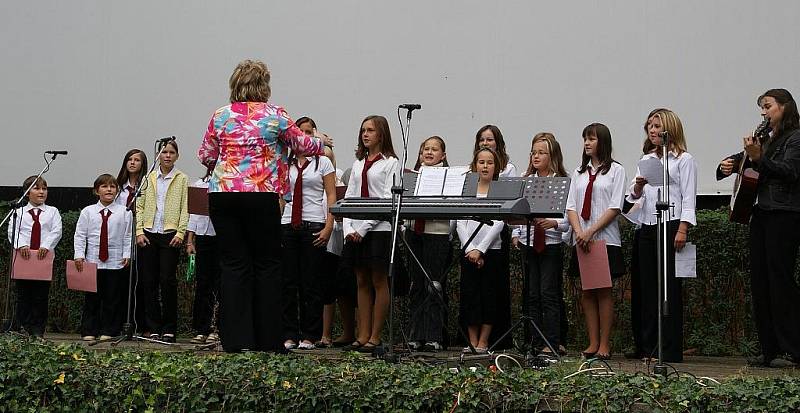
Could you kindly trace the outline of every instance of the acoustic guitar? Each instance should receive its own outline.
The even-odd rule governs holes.
[[[734,186],[730,204],[730,212],[729,217],[729,221],[747,225],[749,223],[752,212],[752,208],[756,200],[757,188],[759,173],[752,168],[752,164],[745,152],[742,152],[737,177]],[[765,117],[755,130],[753,135],[763,147],[764,144],[769,137],[771,130],[769,123],[770,119]]]

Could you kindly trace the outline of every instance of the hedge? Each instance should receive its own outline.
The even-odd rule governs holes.
[[[698,246],[698,278],[684,281],[685,348],[707,355],[738,355],[751,353],[757,349],[757,340],[752,321],[748,269],[747,227],[729,223],[726,210],[704,210],[697,213],[698,226],[690,230],[689,240]],[[82,294],[66,289],[64,277],[64,261],[72,256],[72,238],[79,211],[62,213],[64,227],[62,240],[56,250],[56,276],[51,287],[48,332],[75,332],[79,326],[82,301]],[[615,282],[616,320],[611,342],[616,352],[632,347],[630,323],[630,276],[625,276]],[[577,349],[585,340],[584,327],[578,298],[578,288],[571,278],[565,276],[565,297],[570,328],[568,344]],[[190,330],[193,285],[180,281],[178,294],[179,302],[179,332],[186,333]],[[460,338],[457,332],[458,296],[458,266],[453,264],[449,279],[449,301],[450,305],[449,334],[452,339]],[[520,312],[522,281],[520,254],[512,251],[511,269],[512,309],[515,318]],[[8,252],[8,243],[3,243],[0,253],[0,271],[3,281],[0,286],[0,311],[4,306]],[[621,218],[624,253],[629,260],[633,227]],[[396,300],[398,325],[407,327],[408,301],[405,297]],[[182,280],[186,256],[182,256],[178,276]],[[520,341],[521,332],[516,333],[515,338]]]
[[[204,355],[189,353],[138,352],[130,350],[91,351],[75,345],[55,345],[41,340],[5,335],[0,338],[0,411],[146,411],[192,412],[223,411],[247,412],[258,411],[293,412],[316,411],[347,412],[385,411],[400,412],[437,411],[441,412],[536,411],[788,412],[800,410],[800,377],[785,376],[776,378],[735,377],[718,384],[711,381],[699,382],[688,376],[657,377],[638,374],[618,374],[602,377],[574,373],[578,364],[565,363],[543,370],[511,368],[504,372],[478,367],[473,371],[465,367],[453,372],[445,366],[419,363],[390,364],[350,354],[339,360],[293,355],[271,355],[259,353]]]

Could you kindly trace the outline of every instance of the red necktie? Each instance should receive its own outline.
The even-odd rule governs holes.
[[[41,232],[41,226],[39,218],[42,210],[38,208],[34,208],[28,211],[33,218],[33,222],[31,230],[30,242],[29,249],[33,250],[37,250],[40,248]]]
[[[534,235],[533,244],[534,250],[538,253],[543,252],[546,246],[545,238],[546,238],[544,229],[537,225],[534,228]]]
[[[370,197],[368,183],[368,178],[367,174],[368,170],[372,167],[374,163],[378,161],[381,157],[379,156],[372,160],[365,158],[364,166],[362,171],[361,178],[361,197],[365,198]]]
[[[305,164],[301,167],[299,163],[295,165],[298,171],[292,195],[292,207],[291,224],[293,228],[297,229],[301,226],[302,220],[303,196],[302,198],[303,182],[303,172],[310,163],[311,162],[307,159]]]
[[[589,174],[589,179],[587,187],[585,192],[583,206],[580,214],[583,219],[588,221],[591,217],[591,204],[593,188],[593,184],[597,176],[597,172],[593,175],[590,169],[586,170]]]
[[[426,220],[422,219],[416,219],[414,225],[414,229],[415,233],[420,234],[424,233]]]
[[[101,262],[105,262],[109,259],[108,242],[108,219],[112,213],[110,210],[105,209],[100,211],[102,219],[101,229],[100,234],[99,257]]]
[[[126,188],[126,189],[128,192],[126,204],[126,207],[130,207],[135,193],[135,188],[131,187],[133,186],[128,185]]]

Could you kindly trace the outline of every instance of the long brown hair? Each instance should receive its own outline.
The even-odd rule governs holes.
[[[378,115],[370,115],[363,120],[359,128],[357,144],[356,157],[359,160],[363,160],[369,155],[368,150],[364,145],[361,138],[361,129],[366,121],[372,121],[380,138],[381,153],[385,156],[397,157],[393,148],[390,129],[387,121],[385,117]]]
[[[563,156],[561,148],[554,135],[549,132],[540,132],[533,136],[531,147],[531,153],[532,155],[534,145],[539,142],[545,142],[548,148],[550,160],[549,165],[550,173],[560,177],[565,177],[567,174],[563,165]],[[536,172],[532,160],[532,156],[530,156],[528,168],[523,176],[531,176]]]
[[[133,148],[127,152],[124,158],[119,172],[117,176],[117,183],[119,188],[124,188],[130,178],[130,175],[127,169],[127,163],[131,156],[135,154],[140,154],[142,161],[140,170],[137,179],[137,186],[141,184],[148,169],[147,165],[147,156],[142,150]]]
[[[598,139],[596,150],[597,156],[601,163],[598,172],[604,175],[610,170],[612,163],[616,162],[612,157],[612,146],[611,133],[606,125],[599,123],[593,123],[583,128],[582,136],[584,139],[589,136],[594,136]],[[578,173],[584,173],[587,169],[587,164],[591,161],[591,157],[586,154],[584,149],[582,156],[582,163],[578,169]]]
[[[759,97],[757,102],[760,108],[761,107],[763,98],[768,96],[774,98],[776,102],[784,107],[784,112],[780,123],[776,131],[774,136],[778,136],[784,132],[800,128],[800,116],[798,113],[797,105],[790,92],[785,89],[770,89],[760,96]]]
[[[476,153],[481,148],[480,141],[481,135],[484,131],[489,130],[492,132],[496,145],[496,149],[495,151],[500,161],[499,166],[500,171],[505,169],[509,162],[509,157],[506,151],[506,148],[503,136],[499,128],[495,125],[487,124],[479,129],[476,134],[473,152]]]

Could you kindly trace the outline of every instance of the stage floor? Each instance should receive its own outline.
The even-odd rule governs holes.
[[[785,368],[781,369],[754,367],[748,366],[745,358],[735,357],[684,356],[684,362],[671,364],[675,369],[700,377],[708,377],[720,380],[736,377],[749,376],[761,377],[800,376],[800,368]],[[466,364],[489,364],[492,358],[488,356],[467,356],[462,358],[460,349],[452,348],[447,351],[433,353],[419,352],[411,353],[397,349],[397,354],[403,361],[416,359],[430,363],[442,364],[452,367],[462,366]],[[177,344],[167,345],[142,341],[122,341],[115,348],[120,348],[147,351],[178,352],[193,352],[199,354],[218,354],[223,349],[216,345],[199,346],[190,343],[188,338],[179,337]],[[652,366],[640,360],[625,359],[622,354],[614,354],[611,360],[606,361],[612,370],[633,373],[645,373],[652,372]],[[58,344],[63,343],[76,344],[99,351],[107,351],[115,347],[109,342],[104,342],[93,345],[82,341],[78,335],[62,334],[47,334],[44,338]],[[333,359],[340,358],[343,353],[337,349],[327,348],[311,350],[292,350],[296,354]],[[564,363],[578,364],[581,360],[578,351],[572,351],[562,358]],[[517,353],[505,352],[521,361],[525,358]],[[371,358],[370,354],[365,354],[364,358]],[[598,367],[595,362],[592,367]]]

